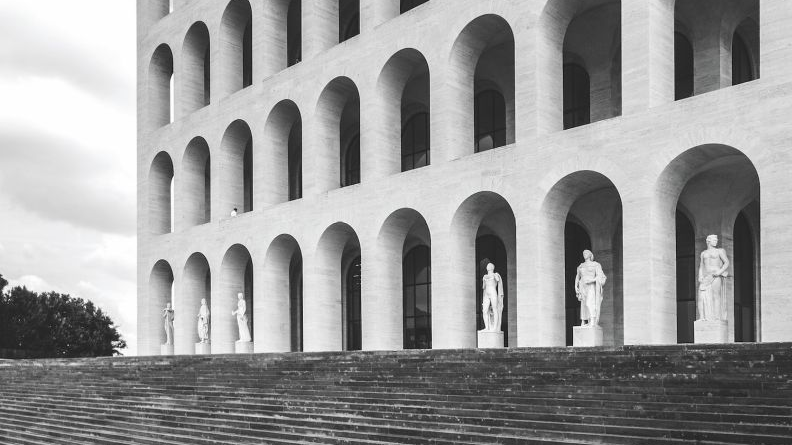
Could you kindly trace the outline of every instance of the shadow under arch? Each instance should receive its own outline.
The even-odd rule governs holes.
[[[302,350],[303,336],[303,311],[302,298],[303,294],[302,251],[296,239],[288,234],[280,234],[272,241],[267,249],[264,261],[263,276],[263,291],[260,295],[261,299],[256,305],[259,311],[258,318],[270,320],[257,331],[256,344],[261,345],[260,350],[268,352],[294,352]]]
[[[160,259],[153,266],[150,273],[148,283],[148,308],[147,308],[149,324],[147,328],[150,334],[146,336],[148,340],[147,344],[141,345],[142,349],[142,355],[160,355],[160,346],[166,342],[166,335],[163,321],[162,312],[168,302],[173,305],[173,299],[174,277],[173,271],[167,260]]]
[[[205,299],[210,310],[212,302],[211,293],[211,274],[209,262],[203,253],[195,252],[186,260],[179,288],[175,298],[178,311],[175,321],[176,340],[175,349],[176,354],[195,354],[195,343],[199,342],[198,334],[197,319],[202,300]],[[209,333],[211,339],[211,326],[212,320],[210,311],[210,326]]]

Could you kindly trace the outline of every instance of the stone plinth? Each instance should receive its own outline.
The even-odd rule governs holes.
[[[504,348],[504,333],[501,331],[492,332],[490,331],[477,331],[478,339],[477,343],[479,348]]]
[[[161,349],[160,351],[161,355],[174,355],[174,345],[172,344],[163,344],[161,345]]]
[[[603,333],[602,326],[573,326],[573,346],[578,347],[587,347],[604,346]]]
[[[728,343],[728,322],[725,320],[698,320],[694,322],[694,343]]]
[[[235,353],[240,354],[249,354],[253,353],[253,342],[245,341],[235,341]]]
[[[211,354],[211,344],[208,342],[199,342],[195,344],[195,354],[198,355],[207,355]]]

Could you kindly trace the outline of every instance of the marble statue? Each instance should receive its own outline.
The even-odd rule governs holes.
[[[581,303],[581,326],[599,326],[600,308],[603,297],[603,288],[607,278],[604,273],[600,264],[594,260],[594,256],[592,252],[588,250],[584,250],[583,255],[585,261],[578,266],[574,285],[576,294],[578,299]]]
[[[207,304],[206,299],[201,299],[201,306],[198,313],[197,322],[197,329],[199,338],[201,343],[207,343],[209,340],[210,312]]]
[[[167,303],[162,315],[164,323],[164,327],[166,335],[166,345],[173,345],[174,323],[174,311],[171,306],[171,303]]]
[[[482,281],[483,296],[482,301],[482,315],[485,327],[482,331],[491,332],[501,332],[501,321],[504,297],[503,283],[500,275],[494,271],[495,267],[492,263],[486,265],[487,273],[483,276]]]
[[[724,281],[728,276],[729,260],[724,249],[717,247],[718,239],[717,235],[710,235],[706,238],[707,248],[701,253],[698,274],[699,289],[697,302],[698,320],[714,321],[727,319],[724,286]]]
[[[231,313],[236,316],[238,325],[240,341],[244,342],[248,342],[252,341],[250,332],[248,328],[248,317],[246,313],[246,304],[243,293],[238,293],[238,302],[237,309]]]

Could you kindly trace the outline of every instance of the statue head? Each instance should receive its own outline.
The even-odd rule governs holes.
[[[244,294],[240,292],[240,293],[237,294],[238,299],[240,300],[244,298]]]
[[[708,246],[712,247],[716,247],[718,243],[718,236],[713,234],[708,236],[707,235],[706,241]]]
[[[487,269],[488,273],[490,273],[494,272],[495,267],[494,264],[490,263],[488,263],[486,267],[486,271]]]
[[[166,309],[170,310],[171,308],[171,304],[169,301],[166,305]]]
[[[206,305],[207,303],[205,298],[202,298],[201,301],[201,305]]]
[[[589,250],[584,250],[583,252],[583,256],[584,260],[591,261],[595,260],[594,259],[594,256],[592,252]]]

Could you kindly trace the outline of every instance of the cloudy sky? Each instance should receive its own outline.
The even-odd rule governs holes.
[[[91,300],[110,314],[130,346],[125,355],[136,354],[135,121],[135,0],[0,0],[0,273],[14,285],[23,284],[37,291],[55,290]]]

